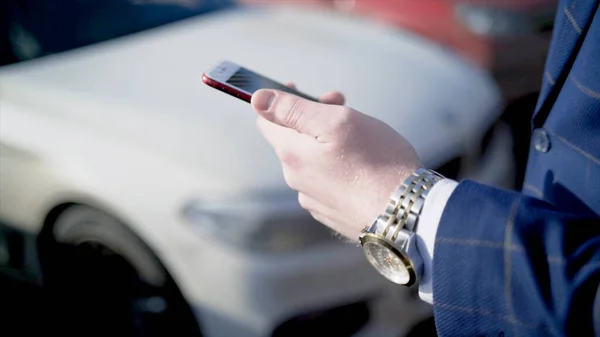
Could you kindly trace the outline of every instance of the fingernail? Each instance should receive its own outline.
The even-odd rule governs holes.
[[[252,98],[252,100],[256,109],[262,111],[268,111],[270,107],[272,102],[276,96],[274,92],[267,90],[260,90],[254,94]]]

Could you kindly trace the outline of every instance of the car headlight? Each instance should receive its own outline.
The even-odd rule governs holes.
[[[191,227],[201,235],[210,235],[221,239],[237,247],[265,253],[278,253],[287,252],[318,245],[337,240],[332,230],[313,219],[311,215],[300,207],[296,199],[255,197],[247,200],[234,200],[212,201],[192,200],[184,206],[182,214]]]
[[[456,14],[463,23],[474,33],[478,35],[485,36],[499,37],[523,34],[529,33],[535,30],[534,24],[529,16],[523,12],[494,8],[466,3],[460,3],[455,8]]]

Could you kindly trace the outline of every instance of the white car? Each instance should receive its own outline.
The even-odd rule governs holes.
[[[0,263],[42,283],[55,295],[62,326],[116,334],[133,331],[139,335],[159,335],[163,332],[179,336],[201,332],[205,336],[274,336],[307,335],[327,329],[340,335],[399,336],[431,314],[431,307],[420,301],[413,290],[392,285],[369,266],[358,246],[344,243],[299,207],[296,194],[286,186],[275,154],[255,128],[256,116],[247,104],[202,84],[202,71],[226,58],[277,80],[294,80],[302,91],[314,95],[333,89],[345,92],[349,106],[386,121],[413,143],[425,164],[454,177],[469,176],[499,184],[509,178],[510,166],[501,161],[479,166],[481,141],[501,112],[502,99],[491,79],[442,49],[412,34],[347,15],[289,7],[251,9],[234,7],[196,16],[132,34],[0,67],[0,217],[5,235],[0,235]],[[40,50],[42,43],[25,29],[19,32],[24,51]]]

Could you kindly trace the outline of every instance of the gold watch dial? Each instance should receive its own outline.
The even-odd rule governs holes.
[[[362,246],[368,262],[381,274],[389,280],[397,284],[409,286],[413,284],[416,280],[416,274],[410,260],[384,240],[369,235],[363,238]]]

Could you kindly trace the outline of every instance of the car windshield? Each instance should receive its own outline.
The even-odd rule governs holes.
[[[8,64],[61,52],[127,35],[188,18],[231,7],[234,5],[234,0],[0,0],[1,56],[0,65]]]

